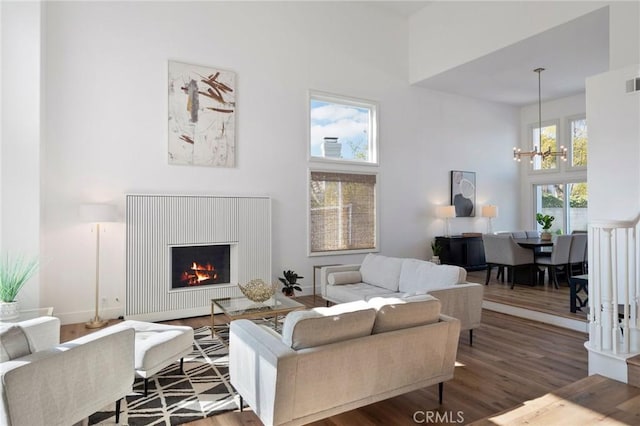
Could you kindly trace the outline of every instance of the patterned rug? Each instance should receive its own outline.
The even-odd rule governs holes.
[[[148,396],[144,398],[143,380],[136,378],[133,391],[121,404],[120,425],[136,426],[141,425],[177,425],[204,418],[226,411],[234,410],[239,407],[239,397],[229,382],[228,363],[228,348],[217,338],[212,338],[209,326],[194,330],[194,347],[192,353],[184,358],[184,375],[180,370],[179,360],[149,379]],[[90,417],[89,424],[115,425],[115,403]],[[228,342],[228,327],[225,325],[220,327],[216,326],[216,334]]]

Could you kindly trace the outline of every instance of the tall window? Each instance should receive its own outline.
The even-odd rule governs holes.
[[[583,118],[571,119],[569,121],[571,156],[571,167],[587,167],[587,145],[588,139],[586,118],[582,117]]]
[[[576,183],[567,183],[538,185],[534,185],[535,203],[535,212],[539,212],[543,214],[547,214],[555,217],[551,231],[553,233],[570,233],[576,230],[587,230],[587,210],[588,206],[587,187],[586,181]]]
[[[340,252],[356,250],[363,250],[368,251],[377,249],[376,210],[376,201],[375,196],[376,176],[371,174],[319,171],[310,171],[310,204],[309,217],[310,229],[309,240],[311,254],[328,254],[332,252]]]
[[[544,152],[550,150],[554,152],[559,150],[557,139],[557,123],[545,126],[543,124],[541,143],[540,142],[540,128],[536,126],[533,128],[531,133],[532,137],[532,147],[538,147],[540,151]],[[552,170],[558,168],[559,160],[556,156],[547,156],[544,160],[537,156],[533,160],[533,170]]]
[[[310,123],[309,152],[312,160],[377,164],[377,107],[375,103],[369,101],[315,92],[310,92]]]

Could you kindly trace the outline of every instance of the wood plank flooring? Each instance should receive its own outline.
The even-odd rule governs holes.
[[[455,378],[444,385],[444,405],[438,406],[436,385],[331,417],[311,424],[317,426],[386,425],[416,425],[413,415],[424,418],[425,412],[438,413],[448,419],[460,412],[465,424],[504,410],[540,396],[585,377],[587,373],[587,353],[582,344],[588,339],[586,334],[485,310],[483,314],[482,326],[474,331],[474,347],[468,346],[468,332],[461,333]],[[190,423],[191,426],[261,425],[259,419],[250,410],[242,413],[237,411]],[[312,295],[298,298],[308,305],[312,305]],[[315,304],[323,306],[324,302],[318,297]],[[452,424],[447,422],[429,422],[429,424]],[[184,325],[193,320],[180,320]]]
[[[587,376],[587,354],[583,344],[587,339],[586,334],[490,311],[484,310],[481,328],[474,331],[474,347],[468,346],[468,332],[461,333],[454,379],[444,385],[444,405],[438,406],[436,385],[311,423],[316,426],[387,425],[415,425],[414,416],[419,420],[430,413],[434,415],[438,413],[443,421],[428,424],[453,424],[449,421],[453,416],[462,415],[461,423],[467,424],[519,406],[528,401],[543,398],[537,402],[547,411],[553,403],[546,394],[561,395],[557,389],[567,386],[584,386],[571,384]],[[600,384],[590,388],[586,395],[604,401],[602,406],[637,414],[639,399],[631,386],[623,385],[624,391]],[[235,411],[190,423],[190,426],[255,426],[263,424],[250,409],[243,412]],[[65,341],[88,333],[83,324],[61,326],[61,339]],[[210,325],[210,317],[205,316],[164,322],[195,327]],[[325,306],[321,297],[304,296],[297,299],[308,306]],[[570,402],[566,411],[562,411],[562,424],[586,424],[566,421],[576,415],[572,406],[577,402]],[[522,419],[532,420],[528,414],[522,414]],[[483,424],[513,424],[496,422]],[[579,411],[583,408],[576,405],[575,410]],[[639,420],[628,424],[640,424]],[[541,425],[554,423],[530,423]]]
[[[544,285],[535,286],[517,285],[512,290],[509,283],[502,283],[496,279],[496,268],[494,268],[489,285],[485,286],[484,300],[518,307],[581,321],[587,321],[586,313],[579,311],[575,313],[570,313],[570,308],[569,287],[565,280],[560,280],[560,288],[556,289],[546,281]],[[469,271],[467,274],[467,281],[484,284],[486,275],[486,271]]]

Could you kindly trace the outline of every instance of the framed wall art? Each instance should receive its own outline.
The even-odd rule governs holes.
[[[168,68],[168,158],[169,164],[191,165],[221,167],[235,167],[236,73],[231,71],[173,61],[169,61]]]
[[[451,205],[455,206],[456,217],[475,217],[476,197],[476,187],[475,172],[461,171],[455,171],[451,171]]]

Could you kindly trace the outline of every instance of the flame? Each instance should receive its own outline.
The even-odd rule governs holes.
[[[186,271],[181,274],[180,279],[182,282],[186,282],[190,286],[200,285],[201,282],[208,280],[217,280],[218,276],[214,266],[209,263],[205,265],[201,265],[194,261],[190,267],[190,271]]]

